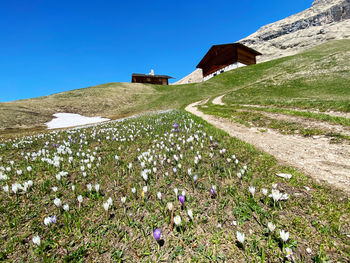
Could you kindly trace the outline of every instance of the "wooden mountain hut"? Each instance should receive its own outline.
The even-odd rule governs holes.
[[[240,67],[248,65],[256,64],[256,56],[263,55],[257,51],[246,46],[240,43],[230,43],[232,44],[213,45],[206,54],[196,67],[202,69],[203,73],[203,80],[205,81],[217,75],[230,70]]]
[[[174,78],[166,75],[142,74],[134,73],[133,75],[132,73],[132,83],[145,83],[163,85],[169,85],[168,80]]]

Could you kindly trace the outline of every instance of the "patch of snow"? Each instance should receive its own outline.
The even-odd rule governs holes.
[[[83,116],[79,114],[67,113],[56,113],[52,115],[56,118],[53,119],[49,122],[45,123],[49,129],[65,128],[89,124],[98,123],[108,121],[111,119],[99,117],[89,117]]]

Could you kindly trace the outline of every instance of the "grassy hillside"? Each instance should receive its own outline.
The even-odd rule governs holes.
[[[350,229],[349,199],[340,191],[316,183],[293,168],[280,165],[273,157],[257,150],[252,146],[232,137],[202,120],[182,111],[167,113],[100,125],[96,127],[60,131],[8,141],[0,146],[0,222],[1,226],[0,261],[13,262],[328,262],[348,262],[350,255],[349,233]],[[159,242],[155,240],[153,232],[156,228],[162,232]],[[293,176],[289,179],[276,176],[276,173],[289,173]],[[239,233],[244,233],[245,239],[239,239]]]
[[[11,128],[31,128],[35,127],[42,128],[44,123],[50,120],[53,113],[60,112],[68,112],[77,113],[89,116],[99,116],[115,118],[144,111],[173,108],[181,108],[192,102],[226,93],[230,94],[224,98],[226,103],[269,104],[310,108],[332,109],[350,112],[350,66],[350,39],[326,43],[300,54],[234,70],[220,75],[204,83],[173,86],[154,86],[137,84],[117,83],[112,83],[31,99],[4,103],[0,103],[0,128],[3,133],[11,132]]]

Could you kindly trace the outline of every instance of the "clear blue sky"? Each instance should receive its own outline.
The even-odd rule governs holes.
[[[181,0],[173,1],[126,1],[52,0],[19,0],[0,1],[0,102],[34,97],[111,82],[129,82],[133,73],[149,73],[150,69],[154,69],[156,74],[165,74],[175,77],[177,81],[192,71],[211,45],[236,42],[254,32],[264,25],[281,19],[310,7],[313,0],[295,0],[291,1],[271,0],[262,1],[258,0],[185,1]]]

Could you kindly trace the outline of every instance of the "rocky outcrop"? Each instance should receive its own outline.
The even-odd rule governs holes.
[[[203,80],[203,74],[202,69],[197,69],[190,74],[186,76],[180,80],[172,84],[173,85],[185,84],[194,83],[202,82]]]
[[[265,61],[284,56],[294,54],[311,47],[332,39],[337,39],[350,38],[350,0],[315,0],[310,8],[304,11],[274,23],[262,27],[258,31],[239,42],[259,51],[264,55],[257,59],[259,62]]]

